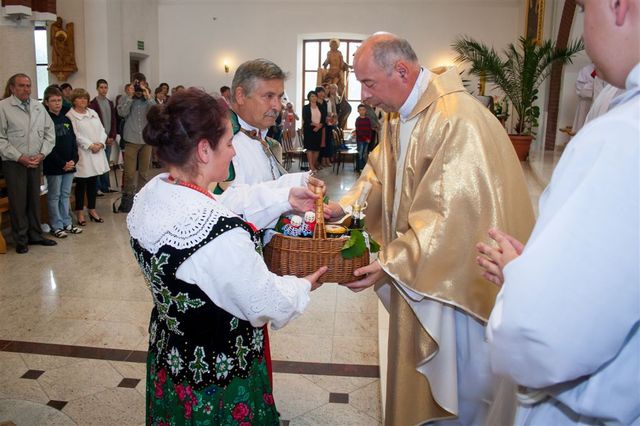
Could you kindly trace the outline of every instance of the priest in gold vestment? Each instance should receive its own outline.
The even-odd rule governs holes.
[[[421,67],[408,41],[387,33],[378,33],[365,40],[355,54],[354,68],[366,102],[392,113],[383,126],[381,144],[370,154],[368,163],[355,185],[339,203],[329,205],[333,216],[343,214],[356,199],[364,182],[372,183],[366,214],[366,227],[382,246],[378,259],[371,264],[356,271],[359,280],[346,285],[356,292],[377,283],[376,290],[390,313],[385,424],[390,425],[410,425],[437,422],[441,424],[482,424],[492,401],[497,379],[491,375],[484,331],[499,288],[481,277],[475,261],[475,242],[485,239],[488,228],[497,227],[526,240],[533,226],[534,216],[523,173],[507,134],[495,117],[466,91],[455,68],[430,70]]]

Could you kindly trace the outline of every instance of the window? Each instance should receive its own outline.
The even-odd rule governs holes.
[[[44,91],[49,85],[48,58],[48,41],[46,23],[38,21],[36,21],[34,29],[34,38],[36,62],[36,83],[38,91],[38,99],[43,100]]]
[[[329,39],[315,39],[303,41],[303,54],[302,99],[301,105],[307,104],[306,96],[309,91],[314,90],[317,86],[318,70],[322,65],[326,58],[329,50]],[[355,77],[353,70],[349,70],[345,91],[347,95],[347,99],[352,108],[352,111],[347,120],[347,128],[353,128],[357,117],[357,107],[361,100],[361,86]],[[353,65],[353,55],[361,43],[361,40],[341,40],[339,49],[342,53],[345,61],[348,65]]]

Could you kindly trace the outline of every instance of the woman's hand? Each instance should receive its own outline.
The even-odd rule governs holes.
[[[75,167],[75,163],[73,160],[69,160],[68,163],[67,161],[63,167],[63,171],[70,171]]]
[[[328,266],[324,266],[320,268],[315,272],[303,278],[305,279],[311,283],[311,291],[313,291],[321,286],[323,284],[317,282],[320,277],[328,270]]]
[[[523,251],[524,245],[519,241],[513,237],[497,229],[490,229],[488,234],[498,245],[497,249],[484,243],[478,243],[475,248],[483,256],[477,256],[476,261],[484,270],[481,275],[496,285],[501,286],[504,282],[504,278],[503,271],[505,266],[520,255]]]
[[[90,145],[89,149],[90,149],[92,153],[98,153],[102,148],[102,144],[96,143],[94,143]]]
[[[302,187],[295,187],[290,189],[288,200],[293,210],[297,212],[315,211],[315,200],[319,199],[322,195],[316,193],[308,188]]]

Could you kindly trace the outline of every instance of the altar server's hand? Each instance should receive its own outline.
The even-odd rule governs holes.
[[[511,261],[516,258],[522,253],[524,246],[522,243],[513,237],[497,229],[491,229],[488,233],[491,238],[498,244],[498,247],[492,247],[484,243],[478,243],[476,246],[477,251],[484,256],[476,256],[476,262],[484,269],[482,276],[498,286],[502,285],[504,281],[503,268]]]
[[[341,284],[355,292],[358,292],[364,290],[373,285],[381,279],[385,273],[380,264],[377,260],[372,263],[366,266],[360,268],[354,271],[354,275],[357,277],[363,276],[365,277],[360,280],[349,283]]]
[[[317,193],[324,194],[326,191],[326,185],[324,181],[313,176],[309,176],[307,182],[307,186],[312,192]]]
[[[312,274],[305,277],[303,278],[305,279],[311,283],[311,291],[313,291],[321,286],[323,284],[317,282],[320,277],[328,270],[328,266],[324,266],[320,268],[317,271]]]
[[[292,210],[298,212],[315,211],[315,200],[322,197],[320,195],[315,193],[311,190],[307,188],[301,187],[295,187],[290,189],[288,201],[292,207]]]

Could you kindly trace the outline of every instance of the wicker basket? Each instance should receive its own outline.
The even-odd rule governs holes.
[[[320,198],[316,204],[316,223],[313,238],[303,238],[286,236],[281,234],[275,234],[264,250],[264,258],[269,270],[278,275],[291,275],[302,277],[310,274],[323,266],[328,266],[328,271],[320,277],[319,282],[325,282],[348,283],[357,280],[352,273],[357,269],[369,264],[369,253],[367,249],[362,256],[351,259],[344,259],[341,254],[341,250],[346,240],[342,238],[326,238],[322,200]]]

